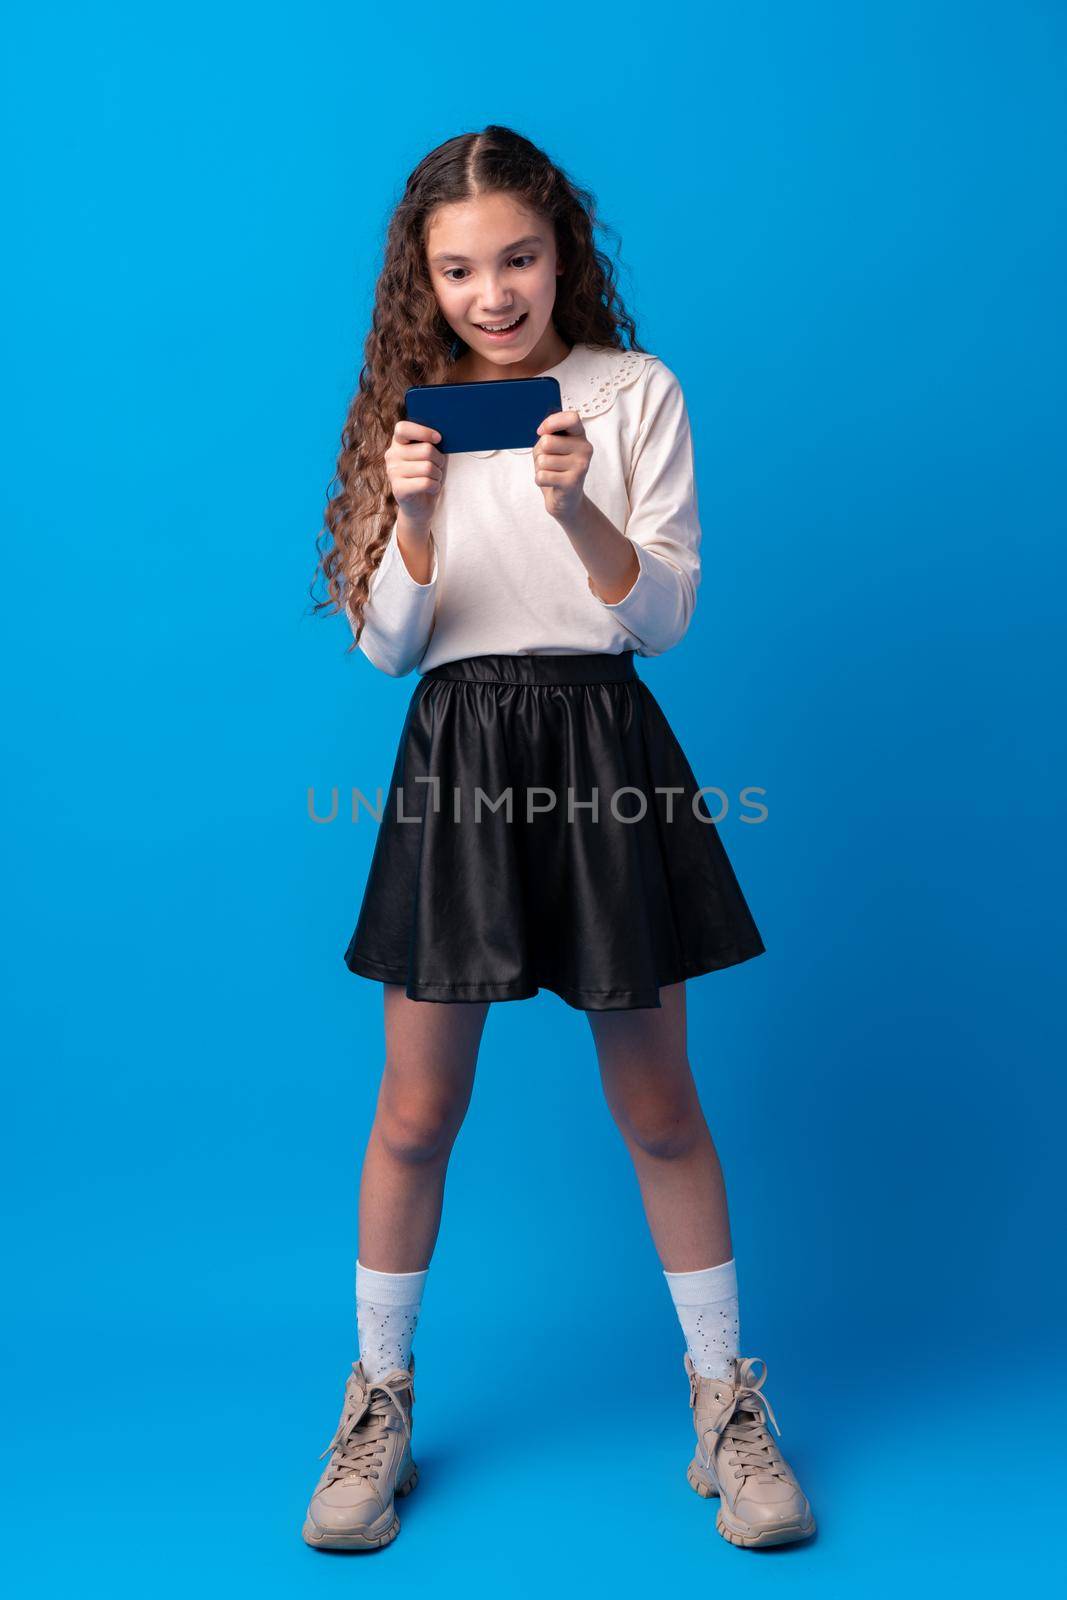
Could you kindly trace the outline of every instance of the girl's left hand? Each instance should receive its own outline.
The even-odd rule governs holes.
[[[543,419],[537,430],[539,438],[533,452],[535,481],[542,491],[546,509],[551,516],[561,519],[576,515],[584,500],[584,485],[593,451],[578,412],[574,409],[551,414]]]

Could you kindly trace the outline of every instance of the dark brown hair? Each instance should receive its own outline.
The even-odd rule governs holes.
[[[595,245],[596,228],[618,235],[598,219],[594,194],[576,185],[544,152],[511,128],[492,124],[479,131],[454,136],[426,155],[413,170],[388,225],[382,269],[377,281],[371,328],[364,343],[364,365],[343,429],[335,477],[328,486],[324,525],[316,542],[319,553],[311,594],[321,569],[331,598],[314,602],[313,611],[348,609],[357,644],[371,579],[387,546],[397,509],[383,461],[409,385],[447,381],[450,368],[466,348],[441,314],[426,264],[425,239],[431,216],[440,205],[506,191],[553,225],[562,270],[551,320],[565,342],[641,350],[634,323],[617,290],[614,263]]]

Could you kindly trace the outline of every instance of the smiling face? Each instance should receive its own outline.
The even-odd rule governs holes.
[[[550,222],[534,213],[512,194],[498,192],[440,206],[431,215],[426,234],[426,255],[430,279],[444,319],[469,348],[454,365],[458,381],[532,376],[561,361],[570,350],[551,322],[558,278],[563,269],[557,260],[554,230]],[[500,334],[488,330],[518,320],[518,325]]]

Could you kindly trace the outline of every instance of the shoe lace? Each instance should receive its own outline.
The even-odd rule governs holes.
[[[346,1384],[342,1417],[333,1438],[320,1455],[320,1460],[332,1452],[325,1482],[329,1484],[342,1477],[372,1478],[377,1480],[390,1430],[388,1423],[394,1413],[400,1416],[405,1440],[410,1440],[412,1430],[397,1391],[407,1388],[414,1399],[411,1374],[390,1384],[384,1378],[368,1380],[360,1371],[358,1363],[353,1363],[353,1371]]]
[[[744,1482],[749,1477],[788,1478],[785,1463],[764,1424],[769,1420],[779,1435],[781,1431],[769,1400],[761,1391],[767,1374],[766,1364],[759,1358],[749,1356],[739,1363],[732,1395],[717,1417],[703,1431],[703,1438],[712,1433],[715,1437],[712,1449],[717,1452],[726,1441],[737,1458],[733,1474]],[[757,1378],[753,1376],[757,1361],[763,1370]]]

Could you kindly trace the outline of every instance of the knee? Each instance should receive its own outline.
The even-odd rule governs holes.
[[[448,1100],[431,1095],[393,1094],[380,1100],[376,1117],[376,1131],[384,1147],[395,1159],[412,1164],[428,1163],[448,1156],[462,1116]]]
[[[653,1157],[666,1160],[676,1159],[691,1152],[708,1133],[699,1104],[689,1098],[651,1090],[629,1097],[625,1104],[616,1110],[616,1119],[624,1135],[644,1153]]]

